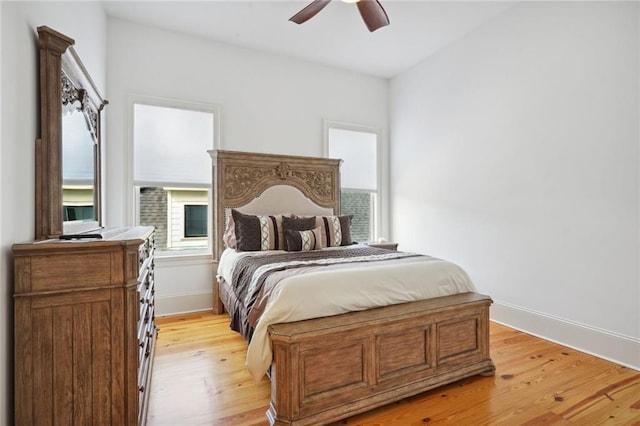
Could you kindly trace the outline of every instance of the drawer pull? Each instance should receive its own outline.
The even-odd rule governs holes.
[[[144,392],[144,386],[140,386],[139,388],[139,392],[142,393]]]

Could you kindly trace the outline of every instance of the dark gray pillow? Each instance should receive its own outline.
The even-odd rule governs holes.
[[[284,246],[284,237],[282,223],[283,215],[260,216],[244,214],[234,209],[231,212],[233,219],[236,244],[235,248],[239,251],[283,250]]]
[[[302,231],[311,230],[315,228],[316,224],[316,220],[315,215],[307,218],[297,218],[283,217],[282,223],[285,237],[284,242],[284,250],[290,251],[288,248],[286,234],[287,236],[287,231]]]

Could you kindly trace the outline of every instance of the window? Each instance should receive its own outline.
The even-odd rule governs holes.
[[[184,105],[174,102],[169,103],[158,100],[147,102],[133,102],[133,131],[134,171],[133,176],[136,224],[156,227],[156,246],[159,251],[180,253],[210,251],[210,221],[208,216],[211,184],[211,160],[208,151],[215,147],[215,127],[217,111],[215,107]]]
[[[366,128],[335,123],[326,123],[327,150],[329,158],[339,158],[343,160],[341,168],[341,213],[354,215],[351,231],[353,240],[361,242],[374,240],[377,233],[379,212],[378,201],[378,135],[376,131]]]
[[[184,238],[199,237],[207,237],[207,205],[184,205]]]

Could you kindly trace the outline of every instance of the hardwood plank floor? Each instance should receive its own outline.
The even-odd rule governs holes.
[[[570,425],[640,425],[640,372],[492,323],[491,328],[491,355],[497,369],[494,377],[473,377],[346,419],[335,424],[362,425]],[[204,312],[156,319],[160,329],[152,377],[148,419],[148,426],[179,425],[266,425],[265,412],[269,404],[270,386],[267,380],[254,384],[244,366],[246,344],[238,334],[229,330],[229,316]]]

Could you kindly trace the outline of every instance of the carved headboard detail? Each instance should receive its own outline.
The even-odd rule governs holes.
[[[218,259],[223,249],[222,237],[225,225],[224,209],[244,206],[259,196],[268,188],[279,185],[288,185],[296,188],[312,201],[319,206],[333,209],[335,213],[340,213],[340,168],[341,160],[323,158],[253,153],[218,150],[211,150],[210,154],[213,162],[213,219],[214,257]]]

